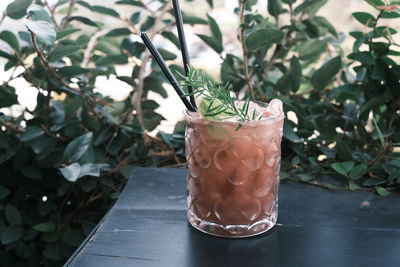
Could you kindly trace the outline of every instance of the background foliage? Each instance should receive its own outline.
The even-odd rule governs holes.
[[[152,38],[159,36],[179,48],[169,1],[155,1],[151,7],[143,1],[129,0],[116,1],[116,5],[136,6],[138,11],[125,18],[113,9],[88,3],[81,0],[60,0],[53,6],[44,1],[16,0],[6,8],[5,16],[26,25],[27,30],[15,34],[7,30],[0,31],[0,39],[9,46],[9,51],[0,51],[0,56],[8,60],[3,69],[13,71],[13,76],[0,87],[0,108],[6,108],[19,103],[11,80],[21,77],[39,90],[36,109],[27,109],[17,118],[0,112],[0,242],[0,266],[16,266],[61,265],[65,261],[111,205],[125,182],[130,170],[135,166],[162,166],[180,164],[184,161],[184,127],[179,122],[173,134],[159,133],[156,138],[147,133],[158,126],[163,117],[154,110],[160,105],[147,97],[149,90],[167,98],[164,77],[142,44],[131,37],[141,31],[147,31]],[[371,13],[358,12],[353,14],[355,20],[365,25],[365,31],[350,33],[354,41],[352,54],[344,55],[340,47],[342,39],[328,20],[317,14],[328,0],[269,0],[266,17],[254,11],[255,0],[241,0],[233,12],[239,18],[238,37],[240,45],[240,56],[226,51],[223,37],[216,20],[210,14],[201,18],[184,13],[184,23],[208,25],[210,34],[198,34],[199,38],[221,57],[220,82],[231,83],[237,95],[264,101],[277,97],[283,101],[288,116],[284,126],[283,157],[281,178],[296,180],[332,189],[371,190],[386,196],[400,184],[399,142],[400,68],[398,64],[398,45],[392,38],[398,31],[388,26],[381,26],[380,20],[400,18],[397,1],[388,4],[379,0],[365,0],[371,7]],[[115,101],[100,94],[95,86],[96,77],[116,74],[115,65],[130,65],[132,75],[116,77],[132,87],[131,95],[123,101]],[[91,12],[102,14],[123,23],[123,27],[105,31],[102,22],[92,20]],[[174,72],[182,72],[182,67],[172,63],[178,56],[168,50],[159,50]],[[335,174],[338,179],[329,183],[315,179],[325,174]],[[91,28],[90,33],[80,30],[83,25]]]

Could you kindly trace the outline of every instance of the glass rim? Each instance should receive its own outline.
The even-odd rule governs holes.
[[[272,116],[269,117],[264,119],[258,120],[249,121],[245,121],[219,120],[212,120],[198,116],[194,116],[194,114],[198,114],[198,112],[193,112],[186,109],[186,110],[183,111],[185,120],[186,122],[190,122],[198,124],[205,124],[203,125],[212,124],[217,124],[236,125],[240,124],[243,126],[255,126],[267,124],[270,124],[274,122],[279,121],[284,119],[284,113],[283,109],[278,112]],[[262,102],[256,101],[251,101],[261,106],[266,107],[269,103]]]

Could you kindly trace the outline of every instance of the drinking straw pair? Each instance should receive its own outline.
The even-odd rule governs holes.
[[[160,54],[145,32],[141,32],[141,37],[144,43],[149,50],[153,57],[156,61],[163,72],[188,110],[192,111],[196,111],[196,105],[193,93],[193,89],[192,86],[188,86],[188,91],[190,95],[190,101],[188,101],[183,91],[180,87],[178,82],[168,67]],[[181,12],[179,5],[179,0],[172,0],[178,33],[181,50],[184,66],[185,74],[188,75],[189,68],[190,64],[187,46],[186,44],[184,31],[183,28],[183,22]]]

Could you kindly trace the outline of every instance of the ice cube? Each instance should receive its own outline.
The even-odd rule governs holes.
[[[233,184],[234,185],[241,185],[246,183],[247,182],[252,180],[254,176],[254,172],[252,171],[242,163],[240,163],[239,167],[238,165],[234,172],[231,173],[228,177],[229,182]]]
[[[234,136],[231,140],[230,144],[231,146],[230,147],[233,153],[239,158],[244,158],[249,156],[252,152],[253,148],[253,144],[252,139],[248,136]]]
[[[252,153],[248,156],[246,158],[242,158],[241,162],[246,166],[249,170],[254,171],[258,169],[262,166],[264,159],[264,155],[263,151],[259,149],[252,146]]]
[[[248,199],[244,201],[243,201],[241,206],[240,213],[247,219],[251,221],[252,221],[258,217],[260,215],[262,206],[260,201],[257,199]]]
[[[270,167],[264,166],[257,171],[254,178],[251,183],[248,184],[248,189],[254,196],[259,197],[263,197],[270,193],[270,191],[274,189],[273,188],[275,185],[276,179],[277,177],[275,173],[274,175],[274,170]]]

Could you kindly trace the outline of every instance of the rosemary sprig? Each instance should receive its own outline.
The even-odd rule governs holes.
[[[193,95],[197,98],[201,98],[201,101],[205,101],[203,108],[199,106],[200,111],[204,117],[212,119],[225,119],[234,117],[241,122],[255,120],[258,116],[256,110],[253,110],[252,114],[249,114],[250,101],[248,98],[243,101],[241,106],[238,106],[238,103],[232,95],[230,85],[221,86],[221,85],[206,78],[205,72],[190,68],[187,76],[181,76],[185,78],[184,86],[193,86],[193,93],[185,96]]]

